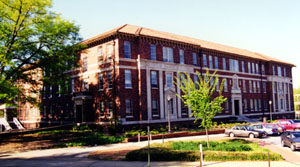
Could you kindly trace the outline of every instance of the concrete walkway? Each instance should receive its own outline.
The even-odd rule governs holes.
[[[0,153],[0,167],[44,167],[48,166],[55,167],[61,166],[84,167],[133,167],[142,167],[147,166],[147,162],[139,162],[117,161],[108,161],[92,160],[87,158],[88,154],[92,152],[101,150],[118,149],[131,147],[135,146],[135,147],[139,146],[142,147],[147,145],[147,141],[139,142],[140,143],[134,142],[106,145],[102,146],[88,147],[66,148],[57,149],[39,150],[26,152],[16,153]],[[230,162],[205,162],[203,166],[212,167],[249,167],[253,166],[258,167],[268,167],[268,162],[258,162],[232,161]],[[199,166],[199,162],[152,162],[150,166]],[[276,161],[271,163],[271,167],[299,167],[300,165],[293,163],[285,161]],[[169,141],[180,140],[205,140],[207,136],[192,136],[190,137],[185,137],[177,138],[165,139],[165,142]],[[225,135],[223,134],[216,135],[210,135],[210,139],[223,139]],[[161,143],[162,140],[152,140],[151,143]]]

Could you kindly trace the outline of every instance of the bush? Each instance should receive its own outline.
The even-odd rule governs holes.
[[[86,124],[87,125],[79,126],[74,125],[72,129],[73,131],[84,130],[90,130],[89,126]]]

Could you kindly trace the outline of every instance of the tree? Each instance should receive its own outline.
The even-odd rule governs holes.
[[[187,73],[181,73],[181,78],[176,78],[177,82],[174,83],[179,86],[179,87],[183,93],[181,96],[177,95],[184,102],[185,106],[189,107],[192,111],[192,115],[195,119],[195,123],[201,119],[201,126],[205,128],[206,133],[207,137],[207,144],[209,148],[209,142],[208,129],[212,127],[213,123],[212,120],[215,116],[215,115],[223,110],[221,104],[227,100],[222,95],[223,88],[224,84],[224,79],[221,83],[221,85],[217,84],[219,83],[218,75],[216,75],[216,71],[210,76],[208,69],[203,79],[197,71],[198,81],[194,82],[191,78]],[[214,98],[213,95],[217,90],[220,94]]]
[[[77,52],[84,47],[78,43],[82,40],[79,36],[79,27],[75,25],[75,24],[60,17],[60,15],[51,11],[50,10],[52,4],[52,0],[0,0],[0,103],[11,103],[16,96],[22,94],[26,99],[27,97],[18,86],[17,82],[36,84],[38,83],[29,76],[31,75],[30,71],[37,69],[41,69],[47,74],[43,76],[42,80],[44,84],[56,84],[65,85],[66,75],[62,74],[73,67],[78,58]]]

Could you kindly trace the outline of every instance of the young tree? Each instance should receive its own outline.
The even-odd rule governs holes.
[[[190,76],[186,73],[181,73],[181,78],[176,78],[177,82],[174,84],[180,83],[178,85],[183,93],[181,96],[178,95],[187,107],[189,107],[192,111],[192,116],[195,117],[195,122],[201,120],[201,126],[205,128],[206,133],[207,137],[207,144],[209,148],[209,140],[208,129],[212,127],[213,123],[212,120],[216,114],[222,111],[221,104],[227,100],[221,94],[223,90],[224,80],[221,83],[221,85],[217,84],[219,83],[218,75],[216,75],[216,71],[210,76],[208,69],[203,79],[197,71],[198,81],[193,81]],[[215,91],[219,91],[219,95],[216,97],[212,97]]]
[[[62,84],[67,77],[62,73],[70,69],[78,59],[76,55],[78,50],[79,50],[83,47],[77,43],[82,40],[79,36],[79,27],[68,21],[61,18],[60,15],[50,11],[52,0],[0,0],[0,103],[11,103],[16,96],[22,94],[26,97],[25,95],[18,86],[17,82],[21,81],[24,83],[36,84],[36,81],[29,76],[31,71],[35,69],[42,69],[43,71],[53,75],[44,76],[42,80],[44,84]]]

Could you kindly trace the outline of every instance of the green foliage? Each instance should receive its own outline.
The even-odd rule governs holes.
[[[80,126],[78,126],[74,125],[72,129],[73,131],[82,130],[91,130],[87,124],[86,125]]]
[[[268,159],[268,154],[269,150],[261,148],[258,144],[243,140],[231,140],[210,142],[211,147],[207,148],[206,142],[169,142],[162,144],[155,144],[151,145],[150,153],[151,161],[199,161],[199,144],[202,143],[203,145],[203,153],[205,161],[264,161]],[[147,161],[147,157],[148,153],[147,147],[141,149],[129,152],[126,156],[126,160],[133,161]],[[280,154],[270,152],[270,159],[273,161],[284,160]]]
[[[32,93],[37,93],[40,91],[38,87],[33,86],[31,91],[27,94],[23,92],[23,88],[16,84],[19,80],[24,83],[29,83],[33,85],[38,85],[39,83],[31,77],[31,71],[39,69],[48,73],[40,79],[45,83],[43,84],[54,84],[61,85],[63,90],[65,90],[67,85],[65,83],[67,76],[63,75],[63,72],[72,68],[77,60],[77,52],[84,47],[77,43],[82,40],[79,36],[79,27],[68,21],[60,17],[60,15],[50,10],[52,4],[52,0],[1,0],[0,3],[0,99],[1,103],[11,103],[17,95],[20,95],[24,101],[28,100],[32,101],[36,101],[35,97],[29,95]]]

